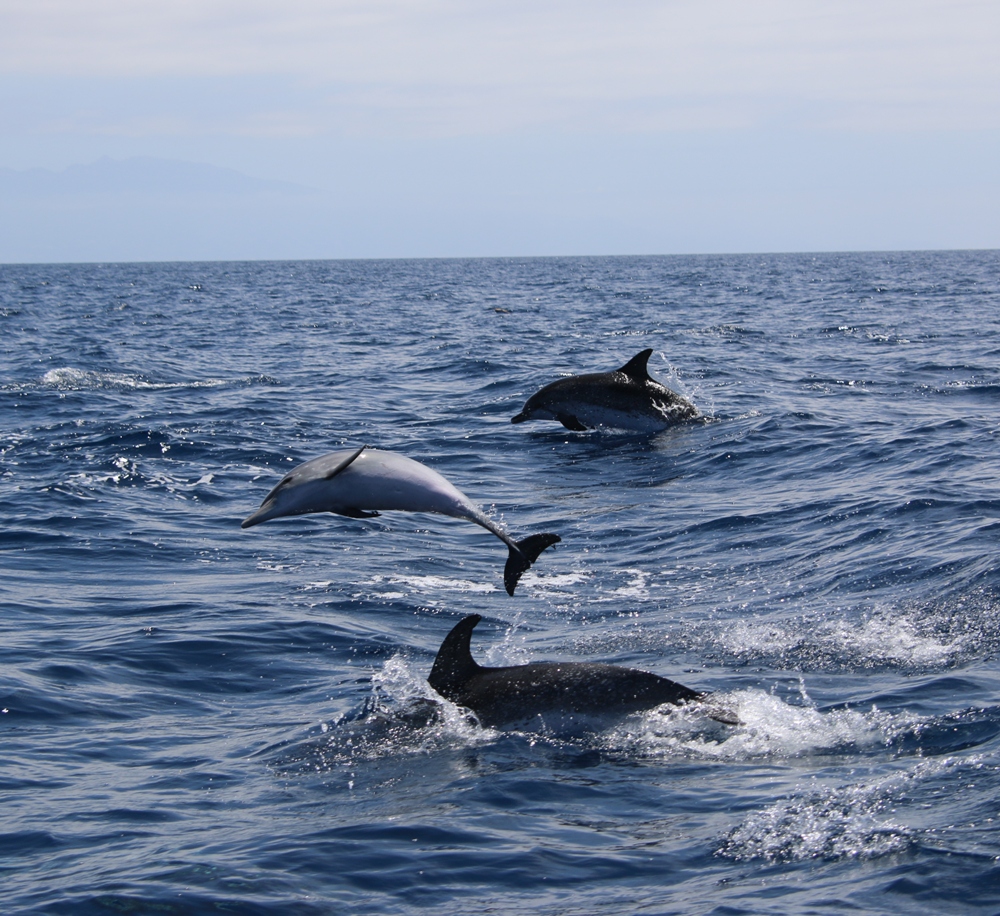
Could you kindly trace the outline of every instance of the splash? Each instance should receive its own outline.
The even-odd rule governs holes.
[[[745,761],[763,758],[788,758],[839,753],[855,753],[868,748],[888,745],[901,730],[912,727],[913,719],[907,715],[890,715],[874,708],[864,713],[852,710],[821,711],[809,706],[792,705],[762,690],[744,690],[712,696],[708,702],[691,704],[680,708],[661,707],[626,722],[606,733],[607,745],[646,757],[677,756],[707,760],[730,760]]]
[[[498,733],[481,726],[468,712],[441,698],[400,654],[388,659],[372,677],[372,694],[358,713],[320,726],[321,735],[298,744],[291,755],[286,755],[283,766],[310,772],[345,776],[351,789],[357,775],[356,766],[362,762],[394,761],[441,752],[446,749],[472,747],[493,741]]]

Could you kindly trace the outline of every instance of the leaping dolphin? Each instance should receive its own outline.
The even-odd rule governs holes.
[[[482,667],[472,658],[470,644],[472,631],[482,618],[475,613],[462,619],[443,640],[427,682],[435,691],[449,701],[472,710],[484,726],[495,726],[528,719],[548,713],[605,716],[621,716],[667,704],[679,705],[702,699],[707,695],[649,672],[609,664],[568,662],[543,662],[507,667]],[[732,719],[718,718],[730,724]]]
[[[562,539],[553,533],[536,534],[516,541],[496,525],[460,491],[441,475],[423,464],[399,454],[363,446],[359,449],[336,451],[301,464],[292,470],[272,489],[258,510],[242,521],[241,527],[247,528],[275,518],[311,513],[328,512],[352,518],[376,517],[381,509],[437,513],[474,522],[500,538],[510,549],[503,576],[506,590],[512,596],[521,576],[545,549]]]
[[[650,377],[647,368],[648,359],[653,352],[651,348],[642,351],[617,371],[580,375],[558,380],[545,386],[529,398],[521,412],[512,418],[511,423],[520,423],[530,419],[556,420],[569,430],[579,431],[601,427],[650,432],[663,429],[679,421],[697,417],[698,411],[692,403]]]

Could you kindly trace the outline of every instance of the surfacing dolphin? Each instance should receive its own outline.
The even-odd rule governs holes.
[[[521,576],[545,549],[562,539],[553,533],[535,534],[517,542],[496,525],[460,491],[441,475],[423,464],[399,454],[363,446],[359,449],[336,451],[301,464],[292,470],[272,489],[258,510],[244,520],[241,527],[247,528],[275,518],[312,513],[328,512],[352,518],[369,518],[377,516],[380,510],[393,510],[436,513],[472,521],[494,534],[508,546],[509,554],[504,573],[505,589],[511,596]]]
[[[543,662],[507,667],[482,667],[472,658],[470,644],[472,631],[482,618],[475,614],[463,618],[448,634],[441,645],[428,680],[431,687],[445,699],[472,710],[484,726],[496,726],[524,720],[548,713],[562,715],[621,716],[667,704],[679,705],[703,699],[706,695],[649,672],[609,664],[570,662]]]
[[[696,417],[699,413],[693,404],[650,377],[647,368],[648,359],[653,352],[651,348],[642,351],[619,369],[612,372],[588,374],[561,379],[545,386],[529,398],[521,412],[512,418],[512,424],[534,419],[559,421],[567,429],[578,431],[601,427],[650,432],[658,431],[680,421]]]

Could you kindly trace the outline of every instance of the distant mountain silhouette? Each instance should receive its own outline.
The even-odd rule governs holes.
[[[292,183],[254,178],[232,169],[200,163],[138,156],[119,160],[106,157],[88,164],[73,165],[60,171],[38,168],[23,170],[0,168],[0,263],[40,261],[121,261],[329,257],[344,250],[360,220],[357,215],[344,215],[333,193]]]

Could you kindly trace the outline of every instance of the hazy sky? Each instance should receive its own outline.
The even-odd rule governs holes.
[[[0,167],[61,169],[101,158],[155,157],[232,168],[255,178],[294,182],[317,190],[310,203],[281,201],[241,210],[242,249],[187,250],[182,233],[171,244],[162,202],[133,203],[161,224],[147,257],[483,255],[1000,246],[1000,3],[956,0],[837,2],[725,0],[566,2],[260,0],[0,0]],[[20,235],[0,234],[0,260],[56,258],[30,245],[61,244],[35,206]],[[105,257],[131,256],[112,237],[114,221],[93,201],[93,218],[112,234]],[[74,213],[73,231],[84,231],[86,208],[77,198]],[[227,232],[221,203],[211,235]],[[69,205],[49,195],[47,214]],[[9,195],[0,217],[19,212]]]

